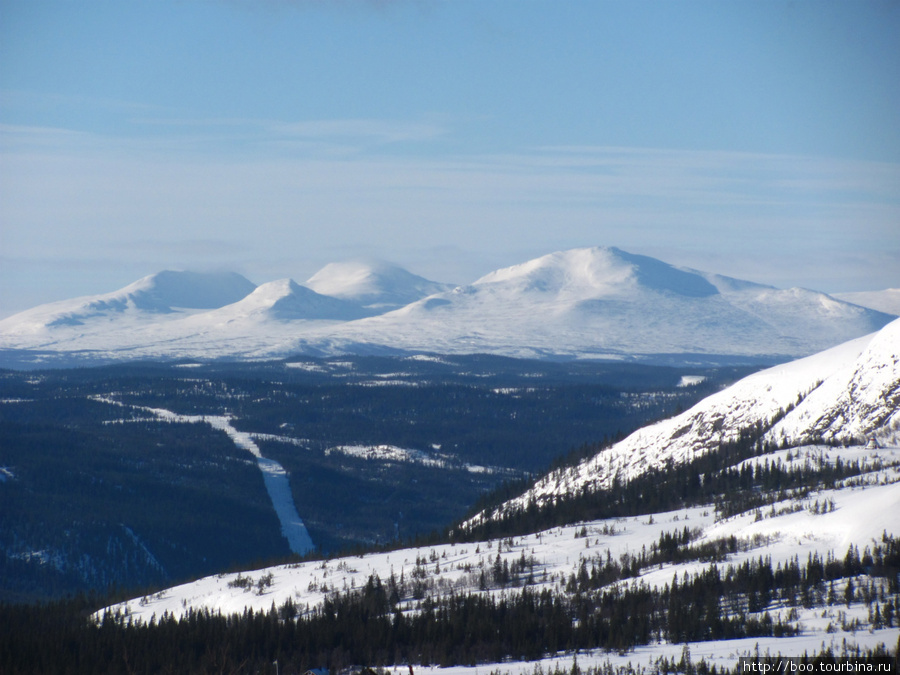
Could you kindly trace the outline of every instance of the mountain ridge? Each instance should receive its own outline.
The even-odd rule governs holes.
[[[265,283],[257,287],[249,294],[237,302],[218,309],[213,315],[219,314],[224,321],[256,317],[262,319],[269,318],[282,321],[317,320],[344,321],[365,317],[365,313],[357,304],[334,297],[321,294],[288,278]]]
[[[628,254],[619,249],[597,247],[558,252],[487,274],[471,284],[425,298],[393,312],[329,331],[329,336],[350,349],[363,342],[389,344],[398,349],[453,353],[483,351],[525,357],[581,357],[616,359],[678,353],[697,357],[728,354],[751,359],[767,355],[780,361],[810,353],[878,329],[894,318],[801,289],[786,290],[674,266],[650,258]]]
[[[629,480],[650,469],[660,469],[669,464],[684,464],[738,438],[748,429],[762,430],[762,441],[780,447],[808,445],[814,443],[900,445],[900,318],[879,331],[805,358],[752,374],[679,415],[641,429],[607,449],[573,466],[547,475],[521,495],[493,509],[474,516],[463,528],[502,516],[506,512],[524,509],[531,503],[541,506],[564,495],[612,488],[615,483]]]
[[[253,291],[256,286],[240,274],[233,272],[208,273],[188,271],[166,270],[144,277],[116,291],[44,304],[9,317],[0,321],[0,330],[20,324],[25,324],[33,329],[61,326],[82,326],[86,321],[133,312],[145,312],[151,314],[174,314],[181,310],[204,310],[217,309],[240,300]]]
[[[383,261],[363,260],[353,260],[344,262],[331,263],[322,268],[306,281],[304,285],[320,294],[353,302],[370,310],[369,314],[380,313],[401,307],[427,296],[452,288],[453,285],[432,281],[409,272],[400,266]]]
[[[351,263],[326,267],[310,279],[314,286],[338,295],[327,295],[287,279],[256,287],[234,302],[211,309],[194,308],[174,310],[164,294],[148,295],[128,287],[112,294],[42,306],[0,321],[0,361],[46,363],[135,359],[274,359],[302,353],[322,355],[395,353],[483,353],[526,358],[584,358],[669,363],[773,363],[809,354],[885,326],[894,317],[805,289],[782,289],[673,265],[610,247],[594,247],[557,252],[487,274],[470,284],[453,287],[431,282],[390,264]],[[393,301],[417,298],[399,308]]]

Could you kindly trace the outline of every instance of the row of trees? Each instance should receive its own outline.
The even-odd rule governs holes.
[[[859,475],[872,469],[857,462],[845,462],[839,457],[834,461],[796,461],[786,465],[765,459],[749,462],[745,461],[768,454],[774,449],[760,441],[762,429],[755,427],[742,432],[736,440],[683,464],[668,463],[660,468],[650,468],[632,480],[618,481],[609,490],[595,490],[587,486],[577,493],[561,493],[540,503],[532,499],[523,506],[510,508],[504,504],[524,492],[531,485],[525,481],[513,483],[481,500],[470,516],[481,510],[495,510],[491,518],[465,527],[458,525],[450,530],[450,536],[458,541],[472,541],[490,538],[521,535],[570,523],[616,517],[626,517],[671,510],[699,504],[713,503],[719,515],[723,518],[791,499],[801,500],[817,489],[833,486],[835,482]],[[597,445],[595,452],[604,452],[603,448]]]
[[[772,615],[767,610],[774,602],[784,607],[866,602],[877,628],[897,626],[900,595],[896,586],[900,563],[900,541],[886,536],[880,544],[861,554],[852,546],[842,559],[815,557],[774,566],[769,559],[747,560],[738,565],[709,565],[697,573],[678,576],[660,589],[639,582],[609,583],[626,577],[632,570],[609,560],[595,568],[586,564],[569,582],[569,591],[527,586],[502,592],[454,592],[413,602],[410,590],[416,583],[371,576],[363,588],[328,594],[322,605],[303,614],[291,601],[267,611],[224,616],[193,610],[180,620],[166,615],[137,626],[121,615],[106,614],[98,624],[88,620],[71,606],[3,607],[0,613],[0,672],[100,673],[105,672],[218,672],[263,670],[277,659],[285,672],[300,672],[316,666],[336,670],[355,664],[382,666],[410,663],[449,665],[511,660],[532,660],[561,651],[601,648],[622,651],[657,641],[680,642],[762,636],[787,636],[795,633],[790,614]]]

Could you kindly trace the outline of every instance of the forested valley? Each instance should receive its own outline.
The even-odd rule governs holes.
[[[228,416],[236,428],[253,436],[263,455],[279,462],[289,474],[293,500],[320,554],[410,540],[443,530],[492,489],[543,470],[563,455],[588,451],[597,440],[613,438],[689,404],[746,372],[736,368],[690,370],[618,364],[534,362],[477,356],[409,359],[364,357],[253,364],[143,364],[57,371],[2,371],[0,382],[0,599],[20,601],[61,597],[76,591],[138,590],[290,557],[254,458],[207,423],[163,422],[148,410],[161,409],[182,415]],[[704,381],[689,387],[678,386],[685,374]]]

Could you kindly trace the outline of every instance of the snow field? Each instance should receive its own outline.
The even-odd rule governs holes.
[[[321,604],[327,595],[362,588],[373,573],[386,584],[391,577],[410,586],[420,581],[422,594],[434,598],[453,592],[504,594],[518,593],[530,574],[532,591],[548,588],[562,593],[569,576],[577,573],[583,561],[619,560],[624,553],[638,554],[659,540],[662,533],[700,530],[699,542],[733,536],[751,546],[718,563],[720,569],[752,559],[770,558],[774,567],[797,557],[802,565],[812,552],[824,559],[830,554],[840,559],[851,544],[862,551],[880,540],[882,533],[900,535],[900,482],[883,483],[894,468],[885,468],[870,483],[858,487],[823,491],[807,499],[834,500],[834,510],[812,517],[806,505],[800,510],[774,508],[774,514],[760,519],[752,512],[717,522],[713,507],[699,507],[630,518],[602,520],[555,528],[526,536],[468,543],[449,544],[278,566],[241,574],[217,575],[113,606],[109,610],[122,612],[129,620],[141,622],[166,614],[179,618],[190,610],[229,614],[251,609],[265,612],[290,600],[302,615]],[[843,638],[876,635],[888,645],[896,643],[900,629],[871,632],[866,605],[855,600],[849,608],[839,602],[832,606],[808,609],[783,607],[775,600],[766,609],[776,619],[787,618],[802,631],[797,637],[728,641],[730,647],[704,645],[719,659],[734,653],[747,654],[757,645],[784,654],[818,651],[821,644],[839,646]],[[698,560],[680,564],[665,564],[644,570],[640,577],[616,583],[662,587],[678,577],[699,572],[707,566]],[[533,560],[515,587],[478,589],[483,572],[488,575],[499,557],[501,564]],[[633,654],[672,654],[673,645],[660,645],[659,649],[639,648]],[[405,612],[417,612],[418,600],[406,596],[401,604]],[[834,582],[835,595],[842,599],[845,581]],[[235,588],[238,577],[244,578],[244,588]],[[861,644],[869,645],[870,637],[860,637]]]
[[[636,356],[667,360],[676,353],[693,362],[720,362],[722,355],[763,362],[807,354],[878,329],[892,317],[801,288],[784,290],[673,266],[613,248],[598,247],[561,251],[486,275],[468,285],[451,289],[398,269],[379,269],[370,265],[336,265],[300,285],[287,278],[254,287],[247,279],[229,278],[227,294],[210,292],[222,284],[203,274],[161,272],[115,292],[43,305],[0,321],[0,349],[37,350],[32,359],[167,359],[190,358],[275,359],[303,352],[320,354],[369,353],[385,350],[413,353],[489,353],[528,358],[555,356],[614,359]]]

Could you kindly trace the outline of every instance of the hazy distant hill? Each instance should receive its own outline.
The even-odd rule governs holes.
[[[838,299],[889,314],[900,315],[900,289],[886,289],[879,291],[838,293],[833,295]]]
[[[294,354],[335,355],[346,353],[480,353],[535,358],[594,358],[668,363],[774,362],[808,354],[879,329],[895,317],[804,289],[781,289],[684,268],[612,248],[590,248],[559,252],[491,273],[468,285],[449,289],[393,266],[358,263],[328,266],[310,279],[311,289],[287,279],[255,287],[240,275],[205,275],[183,272],[161,272],[114,293],[41,306],[0,321],[0,362],[10,364],[71,364],[129,359],[245,359],[278,358]],[[371,316],[406,302],[401,308]]]
[[[306,281],[305,285],[319,293],[353,302],[368,309],[370,314],[378,314],[398,308],[430,295],[452,289],[452,285],[432,281],[411,273],[396,265],[380,261],[351,261],[327,265]]]

